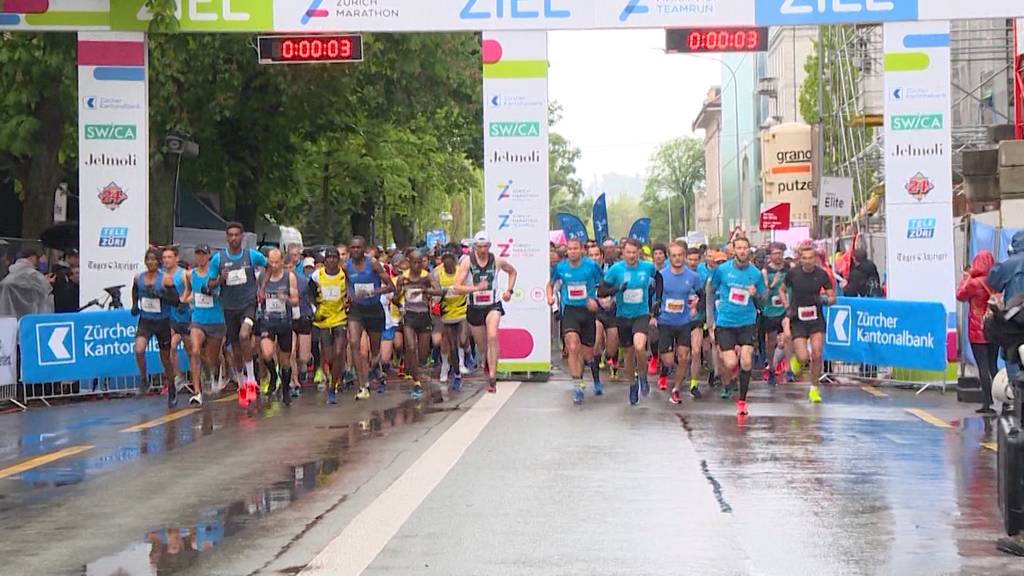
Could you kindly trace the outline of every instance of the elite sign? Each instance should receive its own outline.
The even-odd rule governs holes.
[[[125,310],[66,314],[32,315],[20,319],[19,335],[21,376],[24,383],[40,383],[138,375],[133,350],[137,319]],[[162,372],[155,340],[151,340],[147,353],[147,366],[152,374]]]
[[[945,309],[941,303],[903,302],[872,298],[840,298],[827,311],[827,329],[824,353],[824,360],[840,361],[912,369],[941,371],[945,369],[947,357]]]

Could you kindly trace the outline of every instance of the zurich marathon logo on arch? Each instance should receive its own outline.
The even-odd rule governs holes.
[[[500,202],[510,201],[511,202],[532,202],[540,200],[540,196],[531,188],[517,184],[512,178],[500,183],[496,187],[498,193],[497,200]]]
[[[329,11],[321,7],[323,3],[323,0],[311,0],[311,1],[308,7],[301,17],[300,21],[302,25],[308,25],[312,19],[325,18],[329,16]]]
[[[837,24],[863,22],[907,21],[917,21],[919,14],[919,0],[755,0],[755,22],[757,26],[808,25]]]

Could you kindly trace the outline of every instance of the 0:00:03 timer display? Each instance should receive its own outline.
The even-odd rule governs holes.
[[[260,63],[302,63],[357,62],[362,60],[362,38],[358,35],[325,35],[321,36],[297,35],[295,36],[274,36],[260,37],[258,41],[260,58]]]
[[[767,50],[767,28],[751,27],[749,28],[695,28],[673,29],[667,30],[667,43],[666,48],[668,52],[691,53],[716,52],[755,52]]]

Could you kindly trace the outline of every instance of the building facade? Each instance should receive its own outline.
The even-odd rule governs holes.
[[[705,170],[705,187],[695,193],[695,211],[696,231],[704,233],[708,238],[723,235],[722,220],[720,164],[721,106],[721,86],[713,86],[709,91],[701,110],[692,126],[693,131],[704,130]]]

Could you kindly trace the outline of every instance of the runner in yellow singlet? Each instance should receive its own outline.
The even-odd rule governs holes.
[[[469,372],[465,365],[465,346],[468,333],[466,324],[467,312],[467,297],[453,292],[458,271],[458,256],[455,248],[449,247],[442,255],[442,264],[433,271],[434,278],[444,294],[441,303],[441,317],[444,333],[442,344],[442,368],[439,379],[443,383],[448,381],[449,371],[453,374],[450,390],[454,392],[461,388],[461,376]]]

